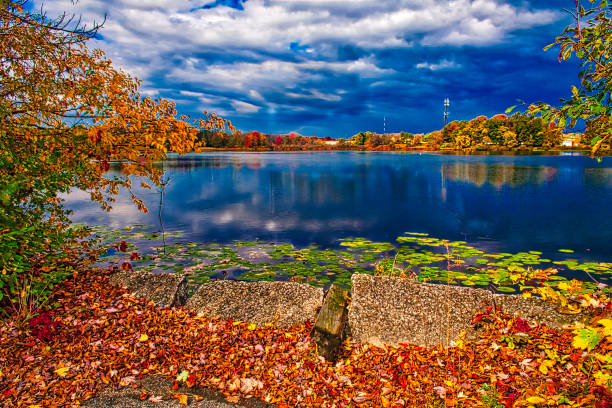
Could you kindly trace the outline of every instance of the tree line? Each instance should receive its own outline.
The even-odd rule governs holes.
[[[198,134],[198,139],[202,145],[208,148],[250,150],[278,150],[282,151],[301,150],[326,150],[338,148],[345,148],[349,145],[345,139],[334,139],[330,137],[326,137],[306,136],[293,132],[285,134],[265,134],[258,131],[244,132],[240,130],[231,131],[214,129],[202,129]]]
[[[471,150],[507,149],[554,148],[560,146],[563,137],[561,129],[553,123],[546,123],[540,118],[535,118],[522,113],[517,113],[509,117],[503,113],[490,118],[480,116],[468,121],[453,121],[440,130],[424,134],[420,133],[414,134],[403,131],[399,133],[389,134],[379,134],[372,132],[361,132],[353,136],[350,140],[350,144],[366,148],[380,150],[405,150],[420,148],[429,150],[448,149]]]

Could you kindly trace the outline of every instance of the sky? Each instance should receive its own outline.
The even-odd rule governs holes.
[[[106,20],[93,46],[104,50],[116,66],[140,78],[142,94],[175,100],[179,112],[197,118],[205,111],[213,111],[230,120],[238,129],[277,133],[297,132],[313,136],[349,137],[360,131],[391,132],[429,132],[443,127],[443,99],[450,98],[450,120],[468,120],[477,116],[501,113],[519,101],[557,103],[570,95],[570,86],[577,83],[578,66],[575,59],[559,64],[556,50],[542,51],[572,21],[561,9],[574,5],[570,0],[154,0],[33,0],[35,7],[42,5],[50,17],[65,12],[81,16],[84,23]]]

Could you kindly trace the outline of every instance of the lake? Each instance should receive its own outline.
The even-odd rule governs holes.
[[[442,239],[464,241],[482,250],[513,253],[536,250],[556,260],[560,249],[573,249],[572,258],[582,261],[612,261],[612,158],[604,157],[599,161],[582,155],[453,155],[429,153],[347,152],[258,153],[211,152],[178,157],[173,155],[164,164],[169,182],[165,191],[161,218],[166,231],[182,231],[181,242],[229,244],[238,241],[258,240],[304,247],[315,244],[322,248],[339,248],[341,238],[361,237],[378,242],[395,242],[396,238],[407,232],[423,233]],[[130,203],[127,195],[120,197],[112,213],[103,213],[84,193],[74,192],[67,199],[67,206],[74,210],[72,220],[116,228],[137,224],[150,225],[149,230],[160,230],[159,203],[161,194],[158,190],[138,190],[151,212],[143,214]]]

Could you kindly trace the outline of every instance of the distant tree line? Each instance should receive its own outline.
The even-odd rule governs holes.
[[[425,134],[414,134],[405,132],[390,134],[379,134],[372,132],[361,132],[353,136],[350,140],[351,145],[373,150],[399,150],[420,149],[433,150],[443,148],[466,150],[471,149],[495,149],[499,148],[508,149],[551,148],[560,146],[563,136],[561,130],[553,123],[544,123],[541,118],[534,118],[521,113],[517,113],[509,117],[502,114],[491,117],[479,116],[469,121],[453,121],[440,130]]]
[[[208,148],[251,150],[300,151],[301,150],[374,150],[378,151],[403,150],[527,150],[560,148],[563,139],[571,135],[563,135],[562,129],[553,122],[548,123],[539,117],[533,117],[523,113],[516,113],[510,116],[499,114],[492,117],[480,116],[468,121],[452,121],[442,129],[428,133],[414,133],[405,132],[381,134],[369,131],[360,132],[348,139],[334,139],[330,137],[308,137],[293,132],[286,134],[265,134],[257,131],[245,132],[238,130],[212,128],[208,129],[201,128],[198,137],[199,141]],[[610,125],[606,116],[587,121],[584,135],[574,134],[574,148],[579,140],[579,147],[585,148],[596,143],[606,136]],[[607,144],[601,147],[602,151],[610,148]]]
[[[212,129],[210,130],[201,130],[198,137],[205,146],[210,148],[231,149],[264,150],[317,150],[341,148],[348,146],[346,139],[338,139],[304,136],[294,132],[286,134],[265,134],[257,131],[245,132],[238,130],[231,132]]]

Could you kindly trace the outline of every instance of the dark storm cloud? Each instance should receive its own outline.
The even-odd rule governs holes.
[[[180,112],[197,116],[202,110],[215,111],[231,119],[239,128],[278,132],[304,129],[321,135],[344,136],[364,130],[382,131],[383,117],[387,117],[387,130],[429,131],[441,127],[441,100],[450,97],[452,119],[468,119],[481,114],[491,115],[503,111],[518,100],[554,102],[567,95],[567,90],[576,77],[576,63],[558,64],[554,51],[541,51],[570,20],[560,10],[572,1],[434,0],[357,0],[335,1],[313,0],[199,0],[143,0],[136,2],[124,0],[82,0],[74,7],[69,0],[50,0],[45,5],[50,12],[64,10],[81,14],[85,20],[99,19],[108,12],[108,20],[96,45],[106,50],[116,64],[143,79],[145,93],[176,99]]]

